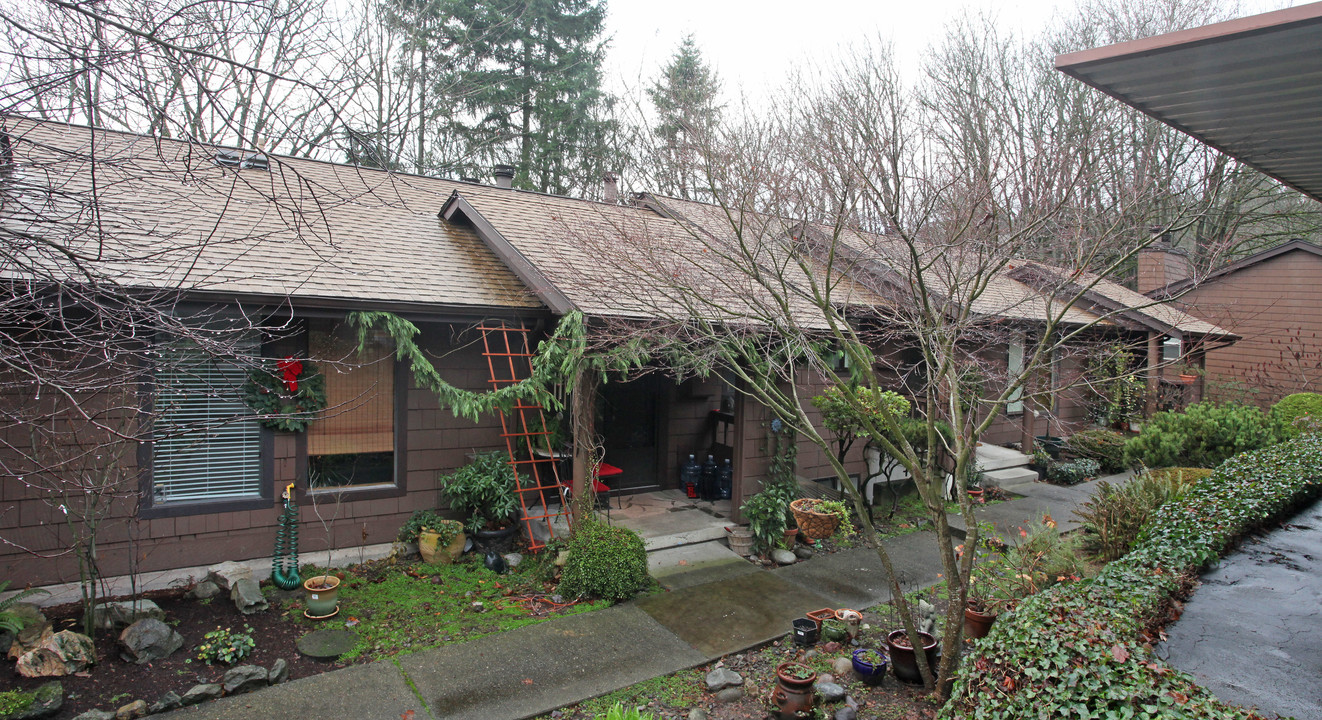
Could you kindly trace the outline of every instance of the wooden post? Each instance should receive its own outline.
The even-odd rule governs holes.
[[[573,427],[573,446],[571,492],[573,499],[571,509],[573,525],[577,528],[583,510],[587,505],[591,484],[588,477],[591,467],[590,453],[595,443],[595,404],[597,383],[595,373],[580,371],[574,382],[571,403],[571,419]]]
[[[1032,407],[1032,402],[1025,397],[1021,417],[1021,452],[1031,456],[1034,450],[1036,433],[1035,430],[1035,413]]]
[[[732,459],[731,520],[736,523],[744,522],[740,508],[745,498],[753,493],[747,485],[748,480],[745,476],[747,472],[748,464],[745,457],[746,453],[747,424],[751,418],[750,407],[743,392],[736,388],[734,407],[734,423],[732,447]]]
[[[1156,413],[1157,409],[1160,375],[1158,367],[1161,363],[1162,343],[1162,335],[1155,332],[1149,332],[1147,342],[1147,368],[1146,372],[1147,388],[1145,410],[1145,419],[1150,418]]]

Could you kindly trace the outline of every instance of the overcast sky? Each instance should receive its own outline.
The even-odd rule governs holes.
[[[719,72],[728,95],[737,96],[741,90],[755,100],[780,86],[787,70],[809,59],[830,59],[840,47],[880,37],[893,42],[903,71],[913,73],[924,48],[942,33],[944,25],[966,10],[995,12],[1005,26],[1033,35],[1059,11],[1070,12],[1072,0],[801,0],[668,0],[658,3],[635,0],[608,0],[607,34],[612,37],[607,72],[609,87],[618,92],[650,82],[685,34],[692,33],[708,61]],[[1288,0],[1242,0],[1248,14],[1299,3]]]

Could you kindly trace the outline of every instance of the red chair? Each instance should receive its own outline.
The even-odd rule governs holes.
[[[599,499],[605,497],[604,507],[606,508],[608,523],[610,522],[610,498],[614,491],[609,485],[602,481],[602,478],[615,478],[621,476],[624,472],[621,468],[602,461],[597,468],[597,472],[592,481],[594,491]],[[563,499],[566,505],[570,502],[571,494],[571,480],[561,480],[561,491]],[[570,473],[564,473],[561,477],[570,478]],[[617,502],[622,509],[622,502],[617,497]]]

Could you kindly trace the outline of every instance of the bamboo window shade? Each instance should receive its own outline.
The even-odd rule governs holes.
[[[331,455],[389,452],[394,451],[394,373],[393,346],[388,342],[369,343],[359,354],[356,333],[344,323],[333,327],[312,325],[308,338],[310,355],[324,375],[327,405],[321,416],[307,427],[308,455]]]

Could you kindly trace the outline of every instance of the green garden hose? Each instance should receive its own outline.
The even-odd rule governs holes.
[[[298,516],[294,493],[294,484],[289,484],[283,496],[284,502],[283,512],[280,518],[272,561],[272,579],[276,586],[284,590],[292,590],[298,588],[301,584],[298,559]]]

